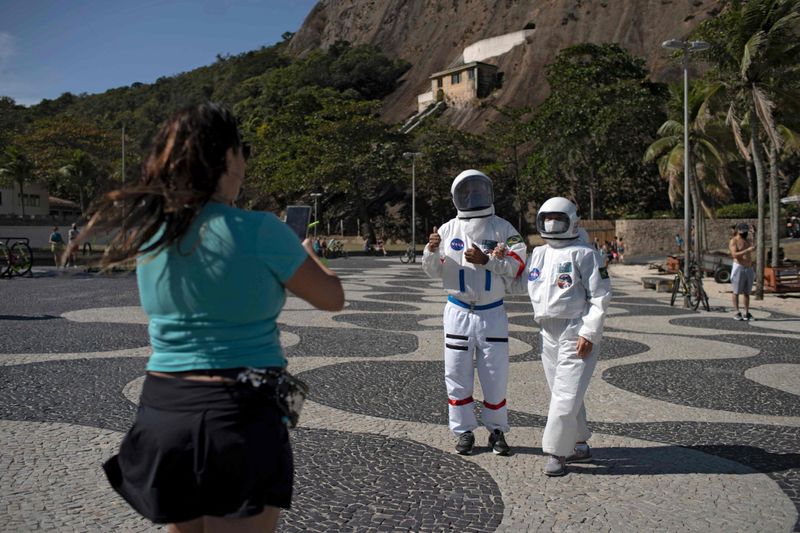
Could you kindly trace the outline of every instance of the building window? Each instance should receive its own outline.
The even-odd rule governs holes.
[[[436,80],[437,86],[437,88],[441,89],[443,86],[443,78],[439,78]]]
[[[467,71],[468,73],[468,80],[474,80],[475,78],[475,70],[473,69],[471,69]]]
[[[4,204],[3,203],[3,200],[2,191],[0,191],[0,205]]]
[[[461,75],[461,73],[456,73],[451,75],[451,84],[456,84],[460,83]]]
[[[40,203],[40,196],[38,195],[24,194],[23,197],[24,205],[28,207],[39,207]]]

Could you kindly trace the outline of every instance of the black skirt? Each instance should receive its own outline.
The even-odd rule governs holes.
[[[293,459],[286,426],[276,405],[269,399],[243,384],[166,378],[146,375],[135,423],[123,440],[118,454],[102,465],[112,487],[140,514],[156,523],[170,523],[187,521],[206,515],[231,518],[242,518],[258,515],[266,506],[290,508],[293,480]]]

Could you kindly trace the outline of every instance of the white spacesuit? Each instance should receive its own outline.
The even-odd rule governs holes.
[[[458,215],[432,234],[423,254],[422,267],[430,277],[441,278],[449,299],[444,309],[445,377],[449,406],[449,427],[459,438],[458,453],[470,453],[474,442],[472,432],[478,425],[474,412],[473,389],[474,378],[473,353],[484,398],[481,419],[491,434],[489,443],[495,453],[508,454],[503,434],[509,430],[505,395],[508,376],[508,322],[503,302],[506,286],[523,273],[525,267],[526,245],[516,229],[507,221],[494,215],[492,183],[486,175],[476,170],[465,170],[454,179],[451,191]],[[502,259],[491,254],[498,247],[504,251]]]
[[[586,240],[579,231],[576,205],[564,198],[556,197],[548,200],[541,207],[537,216],[537,229],[547,244],[534,249],[527,263],[527,289],[532,303],[535,319],[541,327],[542,349],[542,361],[551,396],[547,422],[543,437],[542,450],[554,458],[545,469],[547,475],[562,475],[565,471],[565,459],[576,456],[576,443],[583,443],[585,450],[579,460],[590,458],[585,442],[591,435],[586,422],[586,413],[583,400],[596,364],[606,310],[611,297],[611,283],[602,257]]]

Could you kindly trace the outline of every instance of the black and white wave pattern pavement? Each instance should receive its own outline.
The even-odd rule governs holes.
[[[586,401],[593,432],[593,462],[574,466],[566,477],[551,479],[540,474],[546,460],[539,447],[549,399],[539,356],[538,330],[524,296],[507,298],[510,321],[510,457],[495,457],[486,446],[487,432],[479,430],[475,455],[456,456],[447,427],[447,405],[443,377],[441,317],[445,296],[436,283],[426,278],[418,265],[401,265],[396,258],[334,260],[333,264],[345,283],[348,305],[340,314],[320,313],[292,296],[279,320],[290,369],[311,384],[312,392],[298,429],[291,432],[297,465],[294,506],[281,516],[280,531],[538,531],[542,530],[681,531],[800,531],[800,317],[760,311],[754,324],[736,323],[724,312],[696,313],[669,306],[665,296],[641,290],[636,283],[614,278],[615,293],[598,364]],[[160,529],[140,518],[108,488],[99,466],[115,449],[134,416],[148,350],[146,318],[140,310],[133,276],[39,275],[29,279],[0,280],[0,495],[0,531],[56,530],[61,531],[148,531]]]

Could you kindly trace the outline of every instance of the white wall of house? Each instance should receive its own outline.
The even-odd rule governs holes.
[[[434,91],[430,91],[425,93],[420,94],[417,98],[418,102],[418,113],[423,112],[430,104],[434,103],[435,98],[434,97]]]
[[[533,34],[536,30],[523,30],[481,40],[466,47],[463,52],[463,59],[464,63],[469,63],[477,61],[484,61],[485,59],[505,54],[515,47],[526,42],[527,37]]]
[[[43,185],[34,183],[29,183],[24,186],[23,191],[25,198],[25,216],[31,216],[32,215],[37,217],[49,215],[49,196],[47,187]],[[0,215],[22,215],[22,209],[19,194],[19,187],[15,183],[13,186],[0,188]]]

